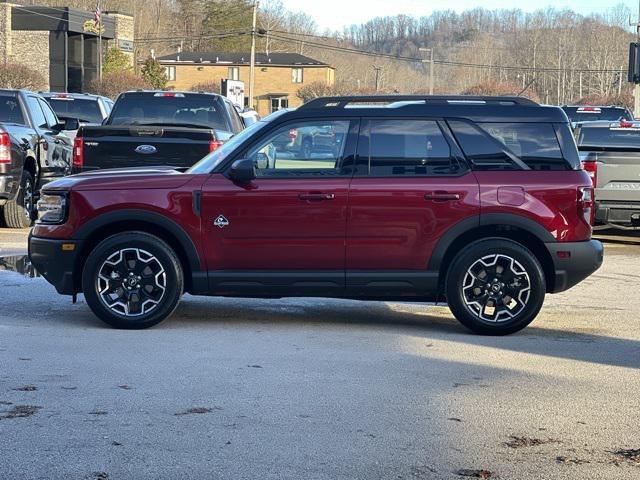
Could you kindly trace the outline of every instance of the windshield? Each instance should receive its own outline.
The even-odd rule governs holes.
[[[607,107],[563,107],[563,109],[569,118],[570,121],[575,123],[579,122],[596,121],[601,120],[616,121],[621,119],[628,120],[633,120],[633,119],[629,112],[623,108]]]
[[[99,106],[98,101],[93,99],[56,98],[49,97],[45,99],[51,106],[58,117],[67,118],[77,118],[80,122],[97,123],[101,123],[103,119]]]
[[[0,121],[8,123],[25,124],[24,118],[17,96],[0,95]]]
[[[227,116],[223,111],[225,105],[214,96],[205,94],[159,93],[144,92],[146,93],[125,93],[118,98],[111,113],[109,124],[114,125],[161,125],[195,127],[226,131],[232,131],[231,127],[227,123]]]
[[[185,172],[188,174],[196,174],[209,173],[240,145],[248,138],[256,132],[265,127],[270,122],[260,121],[251,125],[233,137],[213,152],[207,155],[189,169]]]

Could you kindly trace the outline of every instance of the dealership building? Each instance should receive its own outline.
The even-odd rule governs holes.
[[[0,63],[14,62],[26,65],[40,72],[46,80],[51,91],[76,92],[84,91],[90,82],[98,76],[98,56],[99,32],[95,25],[93,12],[65,7],[50,7],[23,5],[0,0]],[[127,53],[133,59],[134,19],[130,14],[115,12],[103,12],[101,19],[101,34],[103,50],[116,47]]]

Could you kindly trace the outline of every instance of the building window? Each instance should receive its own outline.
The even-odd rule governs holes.
[[[239,67],[229,67],[228,70],[228,79],[231,80],[238,81],[239,79]]]
[[[175,81],[176,79],[176,67],[174,66],[168,66],[166,67],[165,68],[165,77],[166,75],[168,81]]]
[[[288,99],[287,97],[278,97],[276,98],[271,98],[271,112],[274,112],[283,109],[288,108],[289,104]]]
[[[292,82],[295,83],[303,83],[303,68],[293,68],[292,71]]]

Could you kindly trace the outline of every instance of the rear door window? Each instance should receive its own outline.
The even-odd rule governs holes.
[[[433,120],[393,119],[376,119],[365,122],[364,130],[358,150],[360,158],[367,162],[366,170],[370,176],[431,176],[452,175],[458,171],[457,160],[452,158],[451,148],[437,122]]]
[[[521,169],[544,170],[566,170],[570,169],[568,162],[564,159],[553,123],[517,123],[497,122],[473,124],[461,121],[450,121],[450,125],[467,156],[471,161],[476,170],[506,170]]]
[[[25,119],[23,115],[19,100],[17,96],[7,95],[0,95],[0,122],[14,123],[24,125],[25,123]]]

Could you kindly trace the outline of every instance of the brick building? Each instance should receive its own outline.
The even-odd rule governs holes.
[[[273,53],[268,55],[264,54],[256,54],[255,82],[254,91],[254,106],[262,116],[281,108],[299,106],[302,102],[296,95],[299,89],[311,83],[318,82],[333,85],[335,81],[335,69],[324,63],[299,54],[289,53]],[[170,88],[177,90],[189,90],[195,85],[205,83],[219,84],[224,79],[243,81],[245,85],[245,94],[248,98],[250,67],[250,55],[246,53],[183,52],[156,58],[166,69]]]
[[[40,72],[46,80],[51,91],[82,92],[98,74],[98,37],[93,20],[94,12],[65,7],[24,6],[0,0],[0,62],[14,62],[24,64]],[[104,12],[102,16],[102,35],[103,51],[109,48],[117,47],[129,54],[133,63],[134,20],[131,15],[117,12]]]

